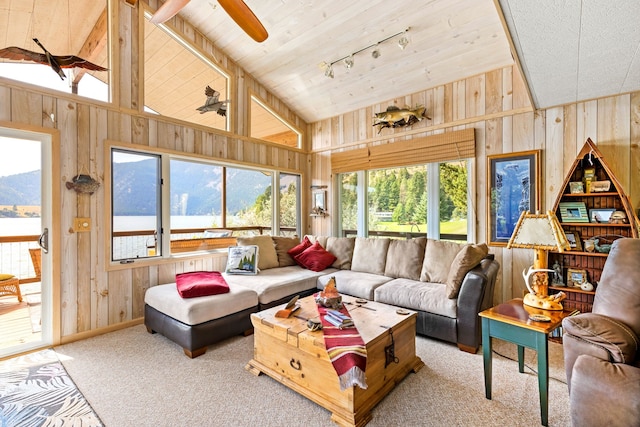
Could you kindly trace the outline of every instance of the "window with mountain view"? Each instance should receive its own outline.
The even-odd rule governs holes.
[[[373,235],[400,238],[420,235],[451,240],[467,241],[468,196],[467,161],[433,163],[421,166],[411,166],[368,171],[362,175],[365,182],[358,182],[358,173],[340,173],[341,230],[343,235]],[[358,202],[358,187],[366,188],[366,210]],[[366,230],[358,230],[358,223],[364,224],[366,219]],[[433,205],[434,209],[428,210]]]
[[[267,171],[259,171],[236,168],[227,168],[226,175],[226,227],[253,227],[257,226],[271,229],[273,217],[272,200],[272,173]],[[257,230],[248,230],[247,233],[240,232],[239,234],[249,234]]]
[[[234,238],[241,235],[260,234],[271,234],[294,235],[299,234],[300,202],[299,191],[300,175],[282,172],[232,167],[201,159],[192,159],[182,155],[160,154],[132,151],[113,147],[112,152],[112,206],[113,260],[118,261],[163,255],[163,236],[164,240],[164,255],[207,250],[223,249],[235,243]],[[161,165],[168,165],[167,170],[162,171]],[[280,214],[274,216],[275,206]],[[279,188],[274,194],[272,188]]]
[[[113,149],[111,157],[112,259],[116,261],[120,260],[150,257],[162,255],[161,228],[162,223],[161,212],[161,156],[153,154],[123,150]]]

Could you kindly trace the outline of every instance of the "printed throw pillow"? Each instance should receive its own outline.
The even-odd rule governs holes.
[[[334,255],[327,251],[317,242],[293,258],[303,267],[316,272],[322,271],[331,265],[336,259]]]
[[[228,257],[225,272],[229,274],[247,274],[254,275],[258,273],[259,257],[260,254],[258,246],[254,245],[250,246],[232,246],[228,248]]]
[[[215,272],[200,271],[196,272],[191,272],[175,274],[177,290],[182,298],[190,298],[228,293],[230,289],[226,281],[220,272]]]
[[[477,245],[469,244],[464,246],[456,256],[451,266],[446,284],[447,293],[447,297],[451,299],[457,298],[462,282],[467,272],[479,264],[482,259],[488,255],[488,248],[486,244]]]

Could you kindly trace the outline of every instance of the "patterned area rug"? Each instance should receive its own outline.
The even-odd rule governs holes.
[[[61,426],[102,427],[103,424],[69,376],[53,350],[44,350],[39,352],[28,354],[0,362],[0,426]]]

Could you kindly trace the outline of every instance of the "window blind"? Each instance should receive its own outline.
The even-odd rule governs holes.
[[[410,140],[378,145],[374,145],[364,148],[331,153],[331,167],[332,173],[341,173],[384,168],[466,159],[475,157],[475,141],[474,128],[448,132]]]

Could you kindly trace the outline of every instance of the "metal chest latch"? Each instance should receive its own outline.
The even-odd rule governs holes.
[[[385,369],[389,364],[394,363],[399,363],[399,359],[395,356],[395,346],[392,328],[389,328],[389,334],[391,339],[391,343],[387,346],[385,348]]]

